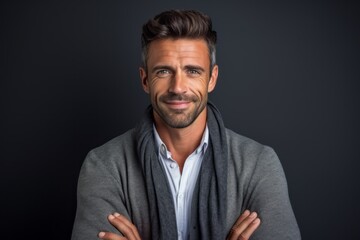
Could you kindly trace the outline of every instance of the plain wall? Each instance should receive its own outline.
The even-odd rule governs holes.
[[[0,130],[1,238],[70,239],[76,206],[76,187],[79,170],[87,152],[134,126],[139,120],[149,102],[141,87],[138,70],[140,63],[140,37],[142,23],[159,12],[172,8],[201,10],[211,16],[218,35],[217,59],[220,69],[218,84],[210,98],[222,112],[226,126],[241,134],[274,148],[281,160],[288,180],[290,198],[304,239],[360,239],[359,222],[357,218],[360,213],[359,135],[360,25],[359,3],[355,1],[207,1],[137,1],[1,1],[0,6],[1,45],[0,52]]]

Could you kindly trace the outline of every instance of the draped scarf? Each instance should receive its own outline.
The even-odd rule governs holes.
[[[227,167],[228,163],[225,128],[219,110],[210,102],[207,103],[207,123],[209,131],[209,145],[206,151],[195,187],[192,203],[190,230],[190,239],[225,239],[227,234],[225,229],[227,202]],[[150,105],[147,109],[143,118],[136,128],[137,151],[141,164],[146,185],[149,206],[151,235],[153,239],[175,240],[178,238],[175,209],[172,195],[164,169],[161,163],[158,159],[154,138],[153,127],[153,110]]]

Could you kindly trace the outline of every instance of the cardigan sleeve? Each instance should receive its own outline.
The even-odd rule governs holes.
[[[272,148],[265,146],[259,155],[249,183],[248,190],[246,196],[249,209],[257,212],[261,221],[260,227],[256,230],[251,239],[254,240],[284,240],[282,239],[296,240],[301,239],[300,231],[290,202],[285,174],[277,155]]]
[[[129,216],[124,203],[124,194],[121,188],[121,183],[114,173],[113,169],[106,166],[106,162],[101,161],[92,150],[87,156],[81,168],[78,181],[77,198],[77,207],[74,225],[73,224],[72,240],[85,240],[98,239],[97,234],[101,231],[109,231],[120,234],[107,220],[107,216],[115,212],[115,211],[128,217]]]

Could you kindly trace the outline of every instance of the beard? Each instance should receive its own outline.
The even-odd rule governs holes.
[[[160,96],[159,100],[158,100],[157,104],[153,104],[153,108],[163,121],[167,125],[172,128],[184,128],[189,126],[196,120],[199,115],[204,109],[207,103],[207,96],[202,100],[197,97],[198,96],[193,95],[181,94],[170,93],[165,95]],[[166,107],[166,102],[175,100],[180,101],[184,101],[194,103],[190,108],[182,109],[170,109]]]

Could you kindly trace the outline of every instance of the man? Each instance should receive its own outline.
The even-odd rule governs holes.
[[[89,153],[81,169],[78,186],[78,204],[72,239],[93,239],[97,236],[103,239],[248,239],[300,239],[300,234],[289,200],[285,176],[275,152],[271,149],[225,128],[219,112],[213,104],[208,101],[208,93],[214,90],[217,80],[219,69],[215,62],[216,32],[212,30],[212,25],[209,17],[197,11],[166,11],[156,16],[144,25],[142,35],[143,65],[140,69],[140,76],[144,91],[149,94],[151,103],[140,123],[134,128]]]

